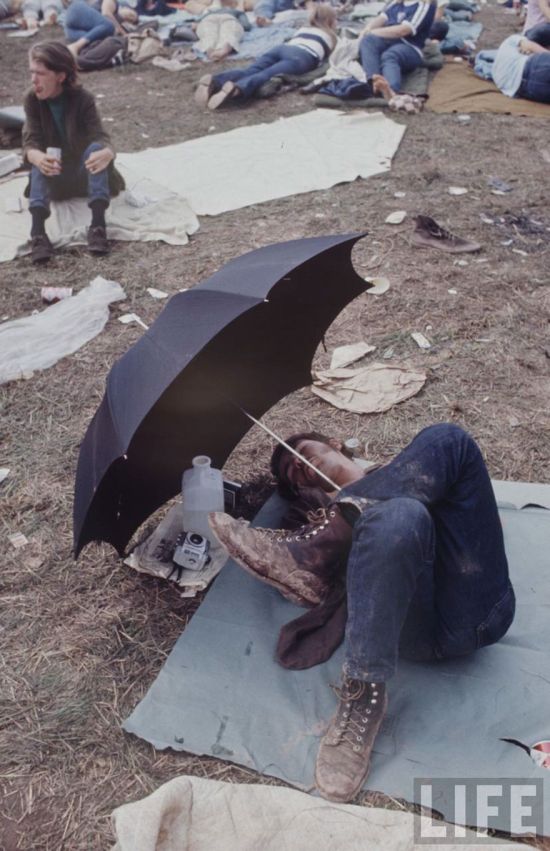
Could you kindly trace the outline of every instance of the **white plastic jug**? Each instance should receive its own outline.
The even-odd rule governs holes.
[[[184,471],[182,479],[183,519],[183,531],[188,532],[196,532],[209,540],[214,546],[218,545],[217,539],[213,536],[208,523],[208,514],[212,511],[224,511],[223,477],[221,471],[211,467],[211,459],[207,456],[201,455],[192,459],[193,468]]]

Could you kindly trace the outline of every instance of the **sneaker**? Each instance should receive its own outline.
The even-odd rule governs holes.
[[[98,255],[105,255],[109,253],[110,249],[105,228],[100,226],[89,227],[87,236],[88,248],[91,254]]]
[[[335,505],[312,512],[310,522],[295,531],[254,528],[246,521],[236,520],[219,511],[209,514],[210,529],[232,558],[255,577],[277,589],[287,599],[300,606],[316,606],[325,598],[336,578],[335,574],[346,557],[351,543],[352,528]]]
[[[227,81],[220,90],[210,97],[207,104],[209,110],[215,110],[227,100],[238,96],[240,92],[235,83],[231,81]]]
[[[213,75],[207,74],[202,77],[199,82],[194,94],[195,103],[202,107],[206,107],[213,92],[214,84],[214,80]]]
[[[340,699],[338,708],[330,723],[327,731],[321,741],[316,764],[315,775],[316,786],[321,795],[328,800],[344,803],[352,800],[362,788],[370,767],[370,758],[374,742],[387,708],[386,685],[345,678],[341,687],[332,687]]]
[[[480,251],[482,246],[475,242],[469,241],[454,235],[437,223],[433,218],[423,215],[418,215],[415,219],[416,226],[411,238],[411,242],[414,247],[429,248],[435,248],[450,253],[474,253]]]
[[[37,264],[47,262],[53,256],[54,250],[52,245],[47,235],[45,234],[41,234],[31,238],[31,257],[32,263]]]

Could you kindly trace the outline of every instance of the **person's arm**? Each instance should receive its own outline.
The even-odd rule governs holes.
[[[549,0],[538,0],[538,4],[540,11],[550,23],[550,4]]]
[[[116,16],[117,5],[116,0],[102,0],[101,9],[101,14],[113,24],[115,28],[115,34],[122,35],[127,34]]]
[[[414,29],[409,22],[403,22],[402,24],[372,29],[370,32],[374,35],[384,38],[391,39],[400,39],[409,36],[414,33]]]
[[[518,44],[518,48],[520,53],[529,55],[539,53],[546,53],[550,52],[550,51],[537,43],[526,38],[522,37]]]
[[[370,19],[370,20],[363,29],[360,34],[360,37],[370,32],[374,29],[376,29],[384,26],[387,20],[387,16],[383,13],[380,14]]]
[[[37,168],[46,176],[53,176],[60,173],[60,165],[58,160],[47,155],[45,151],[46,147],[40,115],[40,107],[35,96],[30,93],[26,97],[24,102],[25,120],[22,133],[23,141],[23,154],[26,161]]]
[[[101,150],[95,151],[89,156],[84,165],[90,173],[96,173],[104,170],[115,158],[115,150],[108,133],[104,129],[93,96],[87,92],[82,95],[86,98],[79,117],[79,126],[85,130],[89,143],[94,142],[100,143],[104,146]]]
[[[275,0],[259,0],[254,9],[254,12],[256,16],[256,24],[259,26],[264,26],[270,24],[275,14]]]

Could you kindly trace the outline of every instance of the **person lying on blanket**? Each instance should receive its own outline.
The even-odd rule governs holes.
[[[29,61],[32,85],[24,100],[25,120],[23,131],[23,152],[26,160],[31,166],[30,181],[28,189],[30,214],[32,218],[31,239],[31,258],[34,263],[47,262],[53,254],[53,248],[45,230],[45,222],[50,214],[50,199],[59,200],[87,195],[92,217],[88,233],[88,248],[92,254],[105,254],[110,251],[106,233],[105,212],[112,196],[124,188],[124,181],[113,165],[115,153],[108,135],[104,130],[93,97],[78,81],[75,57],[61,42],[42,42],[33,46],[29,52]]]
[[[336,12],[328,3],[318,3],[311,8],[309,14],[309,26],[300,28],[287,43],[274,47],[262,55],[246,68],[229,70],[215,75],[206,75],[201,78],[195,93],[195,102],[212,110],[216,109],[227,101],[243,100],[253,97],[263,84],[275,76],[284,74],[299,75],[313,70],[326,61],[336,44]]]
[[[392,0],[379,15],[371,19],[362,32],[359,47],[359,58],[366,75],[367,81],[373,83],[386,99],[390,99],[393,94],[401,93],[402,76],[422,65],[423,57],[422,52],[435,18],[437,6],[435,0]],[[385,81],[386,89],[381,87],[381,78]]]
[[[492,66],[492,73],[493,81],[504,94],[510,97],[518,97],[544,103],[550,103],[550,50],[537,42],[520,35],[511,35],[500,45]],[[544,40],[544,31],[541,36]]]
[[[435,661],[463,656],[503,638],[515,614],[515,595],[510,581],[501,525],[490,478],[479,448],[469,433],[454,424],[437,424],[424,429],[392,461],[366,473],[341,451],[339,443],[317,434],[295,435],[288,441],[315,469],[280,446],[274,452],[271,465],[284,495],[300,499],[313,489],[322,489],[324,507],[310,516],[315,518],[297,531],[256,529],[219,511],[210,515],[211,529],[230,555],[245,569],[277,589],[287,598],[306,607],[320,606],[328,596],[347,552],[347,615],[342,682],[336,690],[340,703],[321,742],[316,765],[316,786],[323,797],[342,803],[353,799],[360,790],[368,773],[372,748],[387,707],[386,684],[395,673],[398,655],[414,661]],[[312,506],[311,493],[305,501]]]

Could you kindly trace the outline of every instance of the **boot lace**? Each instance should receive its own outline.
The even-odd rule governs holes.
[[[297,529],[293,531],[282,529],[273,529],[257,527],[256,531],[260,532],[265,536],[276,541],[278,543],[308,540],[315,536],[325,529],[336,515],[336,511],[333,509],[328,510],[322,507],[318,509],[308,511],[306,515],[308,523],[302,525]]]
[[[342,686],[330,685],[333,690],[342,703],[342,711],[337,720],[337,728],[335,732],[335,743],[346,743],[350,745],[355,753],[361,751],[370,718],[378,702],[379,692],[377,684],[351,680],[345,681]]]

